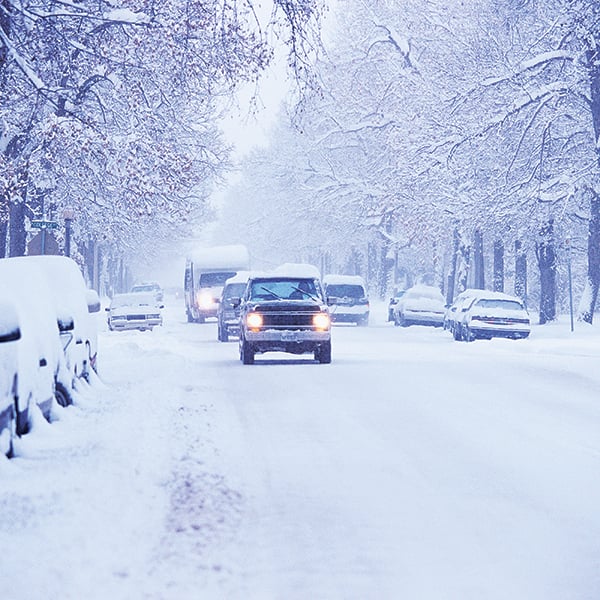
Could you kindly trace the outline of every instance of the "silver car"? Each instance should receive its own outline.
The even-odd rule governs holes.
[[[106,310],[108,313],[108,328],[112,331],[138,330],[142,331],[151,330],[156,326],[160,326],[163,322],[162,311],[163,305],[158,301],[153,293],[146,294],[137,292],[126,294],[116,294],[112,299],[110,305]]]

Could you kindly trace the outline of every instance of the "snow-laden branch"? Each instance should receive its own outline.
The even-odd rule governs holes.
[[[484,87],[488,87],[511,80],[516,77],[534,68],[545,65],[556,60],[565,60],[573,62],[577,59],[577,54],[566,50],[559,49],[559,50],[550,51],[541,53],[530,59],[523,61],[510,73],[506,75],[497,77],[490,77],[485,79],[481,82]]]

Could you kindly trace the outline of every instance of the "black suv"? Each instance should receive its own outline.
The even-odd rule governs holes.
[[[314,353],[314,358],[321,363],[331,363],[331,320],[320,282],[318,278],[279,274],[261,276],[254,276],[249,279],[241,304],[239,341],[240,359],[244,364],[252,364],[256,353],[279,351],[295,354]]]

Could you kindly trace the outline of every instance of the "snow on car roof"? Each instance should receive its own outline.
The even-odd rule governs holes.
[[[288,277],[311,278],[320,279],[320,270],[315,266],[310,264],[300,263],[284,263],[273,270],[268,276],[283,276]]]
[[[342,284],[359,285],[365,287],[364,279],[360,276],[356,275],[349,275],[329,274],[323,277],[323,283],[326,285],[344,285]]]
[[[247,269],[250,261],[248,250],[245,245],[226,245],[224,246],[219,246],[199,248],[189,253],[188,260],[193,261],[195,269]]]
[[[230,284],[239,283],[246,283],[250,277],[254,275],[254,273],[250,271],[239,271],[237,274],[226,280],[226,285]]]
[[[115,294],[111,301],[111,307],[148,305],[157,305],[156,296],[152,293],[133,292],[135,293],[131,293]]]

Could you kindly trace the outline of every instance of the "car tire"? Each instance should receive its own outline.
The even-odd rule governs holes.
[[[464,328],[464,330],[463,339],[467,342],[471,342],[475,341],[476,337],[473,333],[468,326]]]
[[[407,322],[403,315],[400,315],[399,318],[399,325],[402,327],[407,327],[411,324],[408,322]]]
[[[318,346],[315,350],[314,355],[315,359],[321,364],[331,364],[331,343],[330,341]]]
[[[68,390],[62,383],[56,381],[54,394],[57,404],[63,407],[73,404],[73,401],[71,393]]]
[[[192,314],[191,311],[187,310],[186,309],[187,318],[187,322],[190,323],[194,322],[194,319]]]
[[[368,316],[366,317],[362,317],[356,321],[356,323],[358,327],[359,326],[363,327],[368,326]]]
[[[452,328],[452,333],[454,340],[458,341],[462,341],[462,337],[460,333],[460,330],[456,328],[456,326]]]
[[[240,340],[240,358],[241,362],[245,365],[249,365],[254,364],[254,359],[255,355],[254,351],[251,346],[248,342],[244,340]]]
[[[12,458],[14,455],[14,440],[17,436],[17,426],[16,419],[15,410],[13,409],[10,420],[6,428],[8,431],[9,438],[8,441],[8,446],[6,449],[5,454],[7,458]]]

